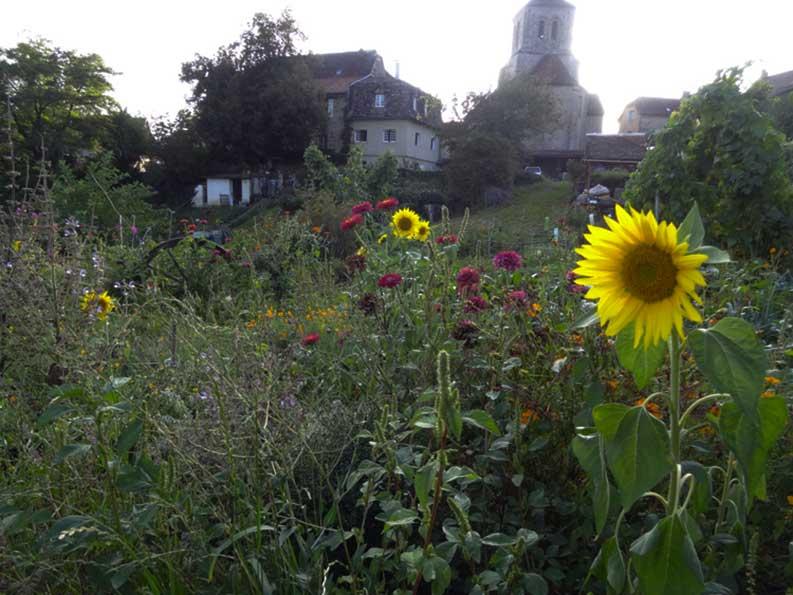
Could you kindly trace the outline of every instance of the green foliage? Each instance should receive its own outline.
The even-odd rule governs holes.
[[[741,91],[743,71],[739,68],[720,73],[715,81],[684,101],[665,128],[654,135],[653,147],[630,180],[624,196],[638,206],[652,206],[656,192],[660,193],[663,218],[680,221],[694,202],[699,204],[714,240],[746,254],[765,254],[778,238],[788,236],[793,229],[793,190],[786,170],[783,149],[784,136],[776,130],[772,121],[762,110],[767,100],[766,91],[762,87]]]
[[[788,140],[793,140],[793,93],[788,93],[772,100],[771,109],[770,111],[777,129],[784,133]]]
[[[287,10],[277,19],[261,13],[256,13],[239,41],[219,48],[214,57],[199,56],[183,65],[181,80],[192,85],[191,102],[195,111],[196,130],[207,148],[210,162],[216,165],[259,167],[276,157],[291,159],[300,157],[323,122],[324,112],[320,99],[320,90],[311,74],[309,58],[298,55],[295,43],[302,35]]]

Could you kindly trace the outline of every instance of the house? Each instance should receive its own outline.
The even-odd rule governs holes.
[[[247,206],[255,199],[275,196],[284,186],[284,180],[281,173],[245,171],[216,171],[208,175],[204,183],[196,187],[192,201],[193,206],[198,208],[220,206]],[[288,186],[293,182],[287,181]]]
[[[389,151],[398,159],[401,167],[428,170],[436,170],[441,159],[439,132],[442,122],[440,104],[432,96],[387,72],[377,52],[361,50],[357,52],[315,55],[314,76],[324,92],[327,110],[327,125],[320,138],[320,146],[328,152],[340,154],[351,144],[358,144],[363,152],[365,163],[372,163]]]
[[[770,85],[772,89],[771,96],[777,97],[789,94],[793,91],[793,70],[779,74],[770,76],[764,72],[761,80]]]
[[[587,169],[586,188],[590,188],[592,170],[624,169],[628,171],[634,171],[647,153],[647,135],[643,133],[623,133],[619,134],[587,134],[585,155],[583,161]]]
[[[578,82],[578,62],[571,51],[575,6],[565,0],[530,0],[514,18],[512,38],[512,55],[509,63],[501,71],[500,81],[505,82],[520,76],[528,75],[548,86],[555,100],[559,119],[552,131],[528,142],[526,147],[532,161],[547,171],[563,171],[568,159],[579,159],[583,157],[588,133],[602,132],[603,108],[598,97],[589,93]]]
[[[649,97],[640,97],[627,105],[619,119],[620,126],[619,133],[650,133],[665,127],[672,113],[678,110],[681,103],[681,99],[672,99]]]

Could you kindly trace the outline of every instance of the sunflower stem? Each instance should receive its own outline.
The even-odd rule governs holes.
[[[677,511],[681,481],[680,453],[681,449],[680,400],[680,385],[681,349],[679,337],[673,332],[669,341],[670,365],[670,394],[669,405],[671,425],[670,430],[670,450],[673,467],[670,476],[669,494],[667,500],[667,514],[672,514]]]

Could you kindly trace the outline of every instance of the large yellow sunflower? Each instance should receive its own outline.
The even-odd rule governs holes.
[[[114,310],[116,306],[115,301],[107,292],[97,293],[94,291],[88,291],[82,298],[80,306],[82,311],[96,315],[99,320],[105,320],[110,312]]]
[[[634,344],[637,348],[643,339],[645,348],[669,337],[674,329],[683,337],[683,317],[699,323],[703,320],[700,314],[693,306],[691,300],[702,303],[695,289],[706,284],[698,269],[708,258],[703,254],[688,254],[688,243],[679,239],[676,225],[665,222],[658,223],[652,213],[642,213],[616,206],[617,220],[605,217],[608,229],[591,225],[585,237],[588,243],[575,251],[583,257],[574,272],[581,277],[580,283],[591,287],[585,297],[598,301],[597,308],[599,317],[607,335],[613,336],[635,322]]]
[[[391,223],[393,234],[397,237],[412,239],[415,235],[420,219],[419,215],[410,209],[400,209],[394,213]]]

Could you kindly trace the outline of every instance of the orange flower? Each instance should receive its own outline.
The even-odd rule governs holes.
[[[612,392],[616,391],[619,385],[619,382],[615,379],[611,379],[606,382],[608,389]]]
[[[765,379],[766,384],[773,386],[779,385],[782,381],[780,379],[772,376],[766,376]]]
[[[323,229],[319,226],[314,226],[311,228],[311,232],[315,234],[319,234],[322,230]]]
[[[710,407],[709,411],[714,417],[718,417],[720,414],[720,408],[718,405],[714,405]]]
[[[528,407],[522,411],[520,419],[520,423],[525,426],[540,420],[539,416],[532,408]]]
[[[578,333],[574,333],[571,337],[572,342],[577,345],[583,345],[584,341],[584,337],[580,334]]]
[[[787,501],[790,506],[793,506],[793,495],[788,495],[787,497]]]
[[[655,402],[650,402],[646,404],[643,398],[636,401],[634,405],[644,407],[650,414],[659,419],[663,416],[660,408]]]
[[[527,312],[530,317],[535,318],[537,317],[542,310],[542,306],[540,304],[536,303],[532,303],[530,307]]]
[[[767,390],[762,393],[762,398],[772,398],[776,395],[775,391],[771,390]]]

